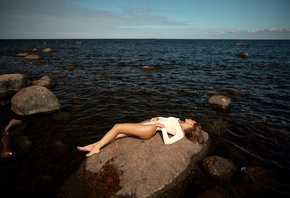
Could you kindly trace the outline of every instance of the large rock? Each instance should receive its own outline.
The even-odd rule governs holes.
[[[149,140],[143,140],[131,137],[120,139],[108,145],[98,154],[88,158],[84,161],[79,170],[70,177],[64,184],[61,191],[60,197],[143,197],[171,197],[182,196],[188,183],[192,180],[192,176],[196,170],[198,162],[206,155],[209,145],[209,138],[207,133],[203,132],[205,140],[205,144],[193,143],[185,138],[171,145],[164,145],[161,135],[157,134]]]
[[[60,109],[60,104],[58,100],[54,94],[48,89],[44,87],[40,86],[35,86],[35,85],[20,90],[19,92],[15,94],[11,100],[11,108],[16,114],[21,115],[30,115],[40,113],[46,113],[55,111]]]
[[[0,76],[0,98],[10,98],[17,92],[21,89],[25,87],[29,84],[29,82],[25,76],[21,74],[6,74]]]
[[[222,109],[228,109],[231,105],[231,98],[227,97],[228,96],[218,95],[215,95],[211,96],[208,100],[208,102],[212,107]]]

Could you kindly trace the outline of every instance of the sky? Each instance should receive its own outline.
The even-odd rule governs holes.
[[[0,39],[72,39],[137,38],[178,39],[290,39],[290,0],[180,0],[0,0]]]

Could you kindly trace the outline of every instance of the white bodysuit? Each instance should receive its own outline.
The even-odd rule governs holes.
[[[174,117],[165,118],[163,117],[157,117],[160,118],[156,121],[143,123],[143,125],[153,125],[157,123],[163,124],[166,127],[161,129],[164,142],[166,145],[169,144],[176,142],[184,137],[184,135],[183,131],[179,122],[179,119]],[[170,138],[169,138],[168,133],[172,135],[174,136]],[[156,131],[160,129],[158,127]]]

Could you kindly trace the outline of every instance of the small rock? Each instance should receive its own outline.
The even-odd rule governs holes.
[[[27,56],[26,55],[25,59],[30,60],[42,60],[43,58],[43,56],[35,55],[36,54],[32,54]]]
[[[234,45],[239,46],[248,46],[246,44],[242,43],[237,43]]]
[[[5,135],[16,135],[23,134],[25,130],[26,126],[26,123],[21,120],[12,119],[9,123],[5,128],[4,133],[5,131]]]
[[[15,54],[12,56],[17,57],[25,57],[29,55],[28,53],[18,53],[20,54]]]
[[[75,69],[75,65],[74,64],[70,64],[66,66],[65,69],[70,70],[68,71]]]
[[[37,49],[35,48],[30,51],[32,52],[37,52]]]
[[[45,48],[47,49],[43,49],[42,52],[45,53],[51,53],[53,51],[49,48]]]
[[[60,104],[56,96],[48,89],[44,87],[35,85],[20,90],[19,92],[15,94],[11,100],[11,108],[16,114],[21,115],[30,115],[40,113],[48,113],[56,111],[60,109]]]
[[[218,95],[214,95],[212,96],[208,99],[208,103],[214,108],[228,109],[231,105],[231,98],[227,97],[228,96]]]
[[[17,152],[12,143],[10,136],[5,136],[3,137],[2,137],[1,141],[3,144],[3,150],[1,156],[2,157],[7,158],[14,157],[17,153]]]
[[[233,163],[227,159],[217,156],[211,156],[202,160],[202,162],[204,170],[214,178],[221,181],[229,181],[233,178],[236,169]]]
[[[237,55],[237,56],[244,58],[249,58],[251,56],[247,53],[242,53]]]
[[[6,74],[4,75],[0,75],[0,98],[10,98],[17,92],[21,89],[27,86],[29,83],[28,79],[23,75],[21,74]]]
[[[158,72],[163,70],[156,68],[148,66],[143,66],[142,69],[144,71],[157,71]]]
[[[82,44],[82,42],[76,42],[76,44]]]
[[[54,86],[53,80],[50,78],[46,76],[43,77],[38,80],[37,80],[30,82],[34,85],[37,85],[45,87],[49,89],[50,88]]]

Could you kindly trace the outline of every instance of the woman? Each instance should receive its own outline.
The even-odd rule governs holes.
[[[101,148],[117,139],[125,137],[132,136],[137,137],[143,139],[149,139],[155,134],[157,130],[161,129],[164,143],[167,144],[171,144],[181,139],[185,136],[188,139],[194,142],[197,141],[201,144],[205,143],[204,142],[200,124],[190,119],[185,119],[185,122],[180,121],[178,118],[171,117],[167,118],[161,117],[157,117],[144,122],[135,124],[133,123],[116,124],[101,140],[95,143],[82,147],[77,147],[79,151],[90,152],[86,156],[88,157],[93,155],[99,153]],[[174,136],[169,139],[168,133]]]

